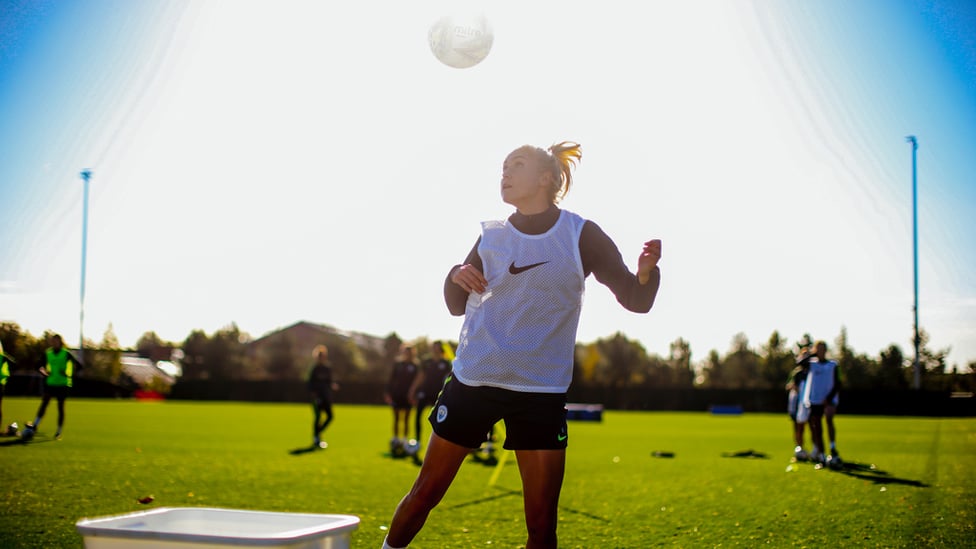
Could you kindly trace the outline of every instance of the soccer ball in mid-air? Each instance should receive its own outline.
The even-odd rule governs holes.
[[[430,28],[428,34],[430,49],[437,59],[448,66],[460,69],[472,67],[481,62],[490,52],[493,42],[493,31],[486,17],[482,14],[465,14],[461,15],[449,15],[437,19]]]

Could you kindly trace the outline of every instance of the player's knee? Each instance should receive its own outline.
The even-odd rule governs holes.
[[[428,512],[434,508],[443,498],[445,491],[430,483],[424,483],[418,482],[408,493],[404,499],[404,504],[413,511]]]

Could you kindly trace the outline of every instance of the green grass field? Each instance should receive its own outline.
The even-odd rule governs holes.
[[[790,465],[791,447],[788,419],[780,415],[713,416],[702,413],[634,413],[608,411],[601,422],[571,422],[566,481],[562,493],[559,533],[562,547],[605,548],[760,546],[965,547],[976,539],[976,419],[898,418],[838,416],[838,444],[844,458],[855,467],[843,472],[816,470],[809,464]],[[0,515],[0,547],[82,547],[83,541],[74,526],[79,518],[128,513],[155,507],[198,506],[274,511],[354,514],[362,521],[352,536],[352,547],[379,548],[396,504],[414,480],[418,468],[408,460],[394,460],[387,456],[392,418],[387,407],[338,406],[327,450],[302,452],[310,443],[311,407],[295,404],[168,402],[164,403],[71,399],[63,441],[53,441],[57,407],[52,404],[35,440],[28,444],[0,437],[0,483],[3,505]],[[513,459],[502,469],[494,485],[489,484],[494,469],[472,461],[466,463],[449,492],[411,548],[521,547],[525,540],[519,477]],[[39,399],[7,398],[3,402],[3,423],[32,420]],[[748,448],[767,457],[722,457]],[[674,458],[651,457],[656,450],[674,452]],[[155,499],[148,506],[137,502],[148,495]]]

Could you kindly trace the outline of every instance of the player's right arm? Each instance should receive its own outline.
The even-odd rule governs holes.
[[[444,285],[444,298],[450,313],[455,316],[464,316],[468,296],[471,291],[479,293],[483,292],[488,284],[483,274],[483,264],[481,258],[477,252],[480,241],[480,236],[462,264],[453,266],[446,277]]]

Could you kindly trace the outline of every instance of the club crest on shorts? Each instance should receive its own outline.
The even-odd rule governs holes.
[[[436,417],[436,421],[441,424],[446,418],[448,414],[448,410],[446,406],[442,404],[438,407]]]

